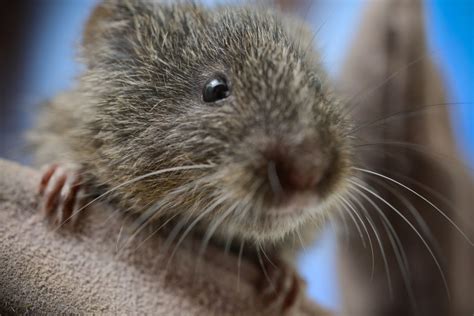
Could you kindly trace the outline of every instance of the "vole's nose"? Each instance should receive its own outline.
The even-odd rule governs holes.
[[[322,179],[325,172],[327,164],[318,145],[313,142],[306,141],[299,145],[293,146],[284,145],[280,144],[269,148],[266,153],[267,165],[267,170],[268,180],[275,195],[289,195],[304,191],[313,191],[317,194],[317,187]]]

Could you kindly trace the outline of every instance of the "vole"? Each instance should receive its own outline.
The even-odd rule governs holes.
[[[45,170],[40,186],[45,214],[63,221],[72,215],[79,189],[108,198],[122,208],[156,224],[172,221],[176,227],[201,232],[203,239],[226,243],[231,239],[237,244],[245,244],[245,252],[258,256],[263,251],[276,261],[294,256],[295,239],[310,242],[345,190],[352,171],[351,122],[343,114],[343,105],[332,92],[312,43],[312,35],[302,23],[268,9],[249,7],[219,7],[212,9],[188,2],[174,4],[156,1],[108,0],[99,4],[87,23],[80,54],[84,69],[74,88],[57,96],[46,105],[32,134],[37,147],[39,162],[56,162]]]

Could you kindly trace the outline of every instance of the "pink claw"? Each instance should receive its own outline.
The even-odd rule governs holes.
[[[44,169],[38,189],[39,194],[42,196],[42,203],[41,210],[47,218],[53,220],[56,224],[61,225],[66,222],[69,221],[74,213],[81,187],[81,178],[77,171],[57,164],[53,164]]]

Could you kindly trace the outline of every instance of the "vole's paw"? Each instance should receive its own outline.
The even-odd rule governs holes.
[[[38,192],[41,197],[41,210],[43,214],[55,224],[59,226],[71,220],[73,214],[77,209],[81,201],[79,196],[81,189],[81,178],[78,171],[73,167],[69,167],[58,164],[53,164],[44,168],[38,188]]]
[[[292,315],[294,310],[298,305],[299,301],[304,297],[306,283],[292,266],[282,261],[272,261],[274,262],[265,264],[266,274],[263,281],[262,292],[264,303],[267,305],[268,309],[280,315]]]

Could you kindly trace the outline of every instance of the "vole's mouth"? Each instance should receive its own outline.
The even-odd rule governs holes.
[[[309,194],[301,194],[293,196],[284,203],[269,205],[259,205],[255,204],[255,208],[250,208],[251,212],[246,215],[244,222],[233,222],[233,233],[238,235],[242,238],[250,240],[269,241],[276,241],[280,240],[289,233],[293,231],[298,227],[318,217],[320,211],[322,219],[325,208],[321,205],[325,204],[317,195],[308,193]]]
[[[273,205],[269,207],[268,212],[267,210],[266,215],[271,217],[274,216],[285,216],[300,216],[309,210],[317,209],[318,205],[321,201],[320,197],[316,194],[312,192],[308,192],[306,193],[297,193],[290,196],[281,196],[277,199]]]
[[[249,158],[243,165],[242,160],[232,166],[226,165],[221,178],[225,188],[223,192],[233,199],[231,203],[237,204],[235,221],[230,223],[235,229],[234,233],[244,238],[251,236],[258,239],[278,240],[286,236],[298,227],[313,222],[318,224],[327,217],[335,197],[344,185],[344,176],[347,168],[342,159],[345,153],[339,153],[335,146],[315,137],[307,137],[293,142],[282,140],[274,142],[264,140],[261,144],[257,142],[250,142],[254,147],[242,147],[242,157]]]

